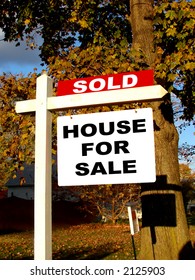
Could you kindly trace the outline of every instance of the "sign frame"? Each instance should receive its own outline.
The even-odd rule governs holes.
[[[34,249],[34,260],[48,260],[52,259],[52,228],[51,195],[51,173],[52,167],[51,146],[52,140],[51,136],[52,126],[52,117],[51,110],[59,110],[67,108],[77,108],[86,106],[121,103],[122,102],[132,102],[144,100],[153,101],[162,99],[167,92],[164,88],[159,85],[121,90],[122,92],[127,91],[123,94],[118,94],[116,89],[115,94],[110,92],[93,93],[81,95],[82,94],[76,94],[72,96],[66,96],[56,97],[52,96],[53,86],[53,80],[44,73],[36,79],[36,99],[21,101],[16,102],[15,109],[17,113],[22,113],[35,112],[36,116],[35,139],[35,202],[34,200],[35,216]]]

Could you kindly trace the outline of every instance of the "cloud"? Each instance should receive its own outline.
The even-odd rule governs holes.
[[[34,68],[42,69],[43,68],[39,65],[41,64],[41,60],[39,56],[39,52],[40,53],[38,49],[32,50],[28,49],[27,51],[25,42],[21,42],[20,46],[16,47],[14,42],[6,42],[1,40],[5,37],[1,29],[0,32],[0,74],[3,72],[10,72],[14,74],[19,73],[28,74],[26,73],[32,72]]]

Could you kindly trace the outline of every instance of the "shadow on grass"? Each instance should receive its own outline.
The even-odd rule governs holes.
[[[5,230],[0,230],[0,235],[5,235],[19,233],[25,232],[25,230],[19,230],[11,229],[7,229]]]
[[[193,248],[192,243],[193,242],[188,241],[190,242],[187,242],[180,252],[179,255],[179,260],[195,260],[195,248]]]
[[[66,249],[68,248],[61,249],[54,253],[53,254],[53,260],[99,260],[103,259],[111,254],[115,253],[119,250],[114,249],[112,243],[106,243],[108,244],[101,245],[95,248],[95,249],[91,247],[84,248],[77,249],[79,248],[72,248],[69,250]]]
[[[54,260],[99,260],[103,259],[112,254],[117,252],[119,250],[113,249],[113,245],[108,243],[105,250],[105,246],[99,246],[95,248],[95,249],[91,247],[80,249],[78,251],[78,248],[73,248],[68,250],[67,248],[61,249],[56,252],[53,253],[52,258]],[[20,258],[16,258],[19,260],[33,260],[33,257],[31,256],[24,256]]]

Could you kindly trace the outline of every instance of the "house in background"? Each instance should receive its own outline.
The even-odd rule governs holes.
[[[34,165],[25,165],[24,168],[24,170],[18,170],[15,175],[16,175],[15,178],[10,178],[6,184],[6,186],[8,189],[8,197],[13,197],[13,196],[24,199],[29,200],[33,200],[34,198]]]
[[[18,170],[15,174],[14,178],[10,178],[8,182],[6,183],[7,191],[7,197],[14,197],[21,198],[27,200],[34,200],[34,164],[30,165],[24,165],[24,170]],[[77,193],[70,191],[72,190],[68,187],[59,187],[57,183],[57,169],[56,165],[52,165],[52,200],[55,201],[66,201],[77,202],[79,201]]]

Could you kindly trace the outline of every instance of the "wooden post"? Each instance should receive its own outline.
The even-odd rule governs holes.
[[[52,259],[52,221],[51,208],[52,199],[51,195],[52,191],[52,184],[51,180],[52,176],[52,153],[51,149],[52,145],[52,113],[47,110],[47,98],[52,96],[53,80],[45,74],[37,78],[36,91],[36,119],[35,142],[35,186],[34,209],[34,215],[35,219],[34,226],[34,260],[48,260]]]

